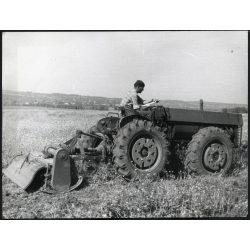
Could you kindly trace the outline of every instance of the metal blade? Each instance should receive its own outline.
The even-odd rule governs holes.
[[[34,158],[30,157],[30,154],[26,155],[20,155],[15,157],[7,168],[3,169],[3,173],[10,179],[24,190],[28,188],[34,179],[36,175],[40,170],[44,168],[46,169],[48,165],[45,162],[39,161],[39,158]]]

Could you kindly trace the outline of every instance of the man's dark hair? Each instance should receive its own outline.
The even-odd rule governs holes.
[[[145,87],[145,83],[143,81],[139,80],[138,80],[134,83],[134,87],[140,86],[141,87]]]

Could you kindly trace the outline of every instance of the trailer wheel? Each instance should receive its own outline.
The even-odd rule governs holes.
[[[169,149],[168,150],[169,143],[164,132],[158,127],[153,125],[150,121],[134,119],[119,130],[114,142],[113,157],[116,168],[118,173],[122,175],[126,180],[134,180],[136,177],[141,176],[157,174],[162,171],[166,164],[168,163]]]
[[[199,130],[193,137],[188,146],[185,158],[184,164],[186,169],[192,173],[200,175],[216,175],[220,173],[225,173],[229,170],[232,163],[232,144],[228,135],[222,129],[215,127],[208,127]]]

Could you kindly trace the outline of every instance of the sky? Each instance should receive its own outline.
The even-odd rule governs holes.
[[[157,98],[163,100],[173,100],[196,101],[202,98],[205,101],[246,104],[248,103],[248,64],[247,31],[180,31],[128,32],[121,32],[3,32],[3,80],[2,84],[3,90],[29,91],[43,93],[59,93],[111,97],[122,97],[133,88],[134,81],[139,80],[145,81],[146,87],[141,96],[145,99]]]

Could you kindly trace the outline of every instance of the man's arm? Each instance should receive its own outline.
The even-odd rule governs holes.
[[[160,101],[157,99],[152,99],[148,101],[143,101],[143,104],[147,104],[153,102],[159,103],[158,102]]]

